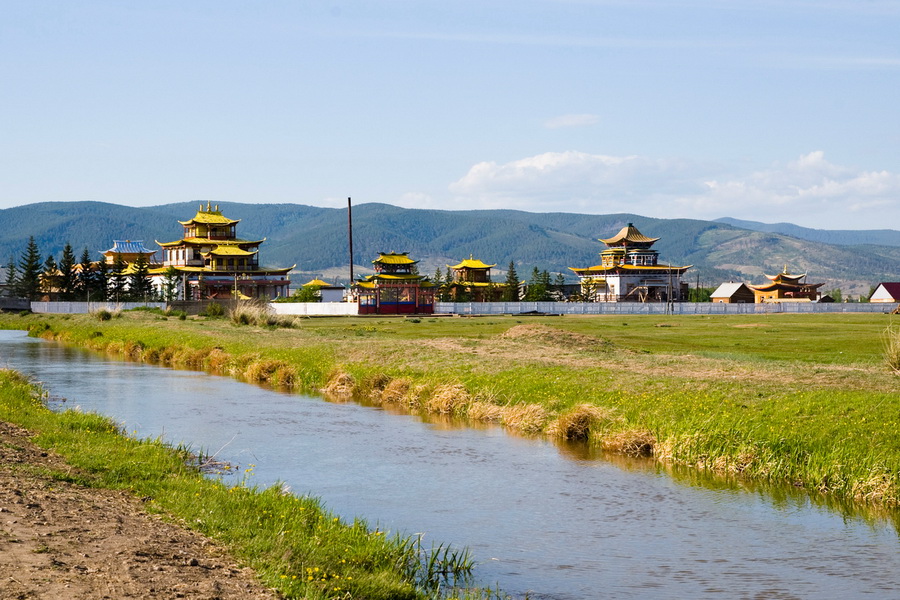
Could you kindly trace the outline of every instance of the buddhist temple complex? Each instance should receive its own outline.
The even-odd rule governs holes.
[[[788,301],[817,301],[819,294],[818,290],[824,283],[811,284],[803,282],[807,274],[791,275],[785,265],[783,272],[773,276],[765,275],[771,282],[757,286],[751,285],[747,286],[754,292],[756,303]]]
[[[680,280],[690,266],[674,266],[658,263],[658,252],[651,247],[659,238],[645,237],[633,224],[629,223],[610,239],[599,239],[608,247],[600,253],[601,264],[585,268],[570,268],[580,279],[582,299],[589,302],[657,302],[686,300],[688,293],[688,285]]]
[[[434,306],[434,286],[427,278],[418,274],[415,265],[419,262],[410,258],[407,253],[381,253],[378,258],[372,261],[375,273],[358,280],[355,285],[359,308],[359,314],[432,314]]]
[[[183,238],[174,242],[157,243],[162,247],[164,255],[161,269],[154,269],[154,274],[160,275],[171,266],[181,274],[185,299],[274,298],[287,295],[290,282],[287,273],[294,267],[276,268],[265,268],[260,266],[258,258],[258,248],[265,240],[246,240],[236,237],[236,227],[240,220],[230,219],[222,215],[217,206],[212,209],[208,202],[205,209],[201,204],[194,218],[180,223],[184,229]]]
[[[502,293],[503,285],[499,286],[491,281],[490,268],[497,266],[494,264],[488,265],[470,255],[469,259],[464,260],[455,265],[447,265],[448,269],[453,271],[452,279],[445,284],[451,301],[480,302],[497,301]]]

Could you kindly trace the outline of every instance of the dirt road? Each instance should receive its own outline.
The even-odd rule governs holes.
[[[144,511],[140,500],[121,492],[94,489],[49,477],[49,471],[73,473],[73,469],[58,457],[43,451],[32,444],[26,431],[0,421],[0,598],[62,600],[85,599],[160,598],[271,600],[279,597],[257,582],[252,572],[241,567],[220,548],[200,535],[167,522]]]

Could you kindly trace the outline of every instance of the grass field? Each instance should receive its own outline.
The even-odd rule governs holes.
[[[105,322],[89,316],[3,316],[0,325],[150,362],[206,369],[253,381],[306,390],[324,390],[335,398],[349,397],[476,420],[493,421],[520,432],[586,440],[611,452],[652,456],[664,463],[794,485],[812,492],[886,508],[900,504],[900,378],[886,364],[884,332],[897,317],[862,314],[707,316],[673,316],[322,318],[299,320],[293,328],[238,325],[227,319],[191,318],[183,320],[145,312],[126,312]]]

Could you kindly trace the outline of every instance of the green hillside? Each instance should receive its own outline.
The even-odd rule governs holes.
[[[512,259],[520,275],[526,278],[534,267],[570,275],[568,268],[595,265],[603,245],[596,238],[611,236],[632,221],[645,235],[662,238],[655,246],[665,263],[695,266],[688,274],[688,281],[710,287],[729,280],[758,283],[787,265],[791,272],[808,271],[810,281],[826,283],[825,289],[840,287],[847,294],[867,293],[877,282],[900,280],[900,245],[839,245],[806,240],[784,234],[751,230],[722,222],[681,219],[665,220],[626,214],[592,215],[565,213],[531,213],[511,210],[451,211],[406,209],[384,204],[363,204],[353,207],[356,273],[362,272],[380,251],[410,252],[426,275],[472,255],[496,266],[498,280]],[[79,255],[86,246],[95,259],[117,239],[143,240],[148,247],[181,238],[182,230],[178,220],[187,220],[197,212],[198,201],[141,208],[94,202],[59,202],[35,204],[0,210],[0,261],[18,258],[29,236],[33,235],[45,256],[50,251],[58,258],[67,240]],[[267,239],[260,252],[262,264],[273,266],[297,265],[298,280],[309,274],[322,274],[331,279],[348,279],[347,209],[332,209],[293,204],[219,203],[224,215],[241,220],[237,230],[242,238]]]

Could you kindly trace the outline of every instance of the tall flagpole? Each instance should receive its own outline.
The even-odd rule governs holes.
[[[353,246],[352,223],[352,215],[351,198],[348,196],[348,232],[349,246],[350,268],[350,285],[353,286],[354,276],[354,265]]]

